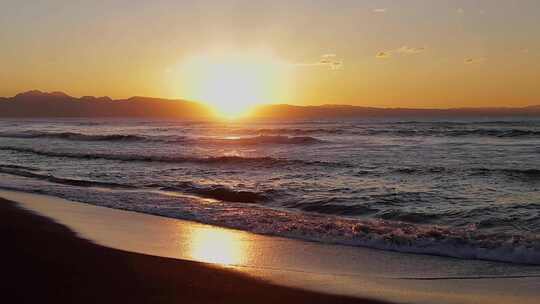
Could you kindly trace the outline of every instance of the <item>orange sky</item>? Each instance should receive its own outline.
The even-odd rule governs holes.
[[[540,26],[540,2],[535,0],[511,1],[496,0],[456,1],[411,0],[407,1],[307,1],[260,1],[234,0],[185,2],[168,0],[152,1],[89,1],[85,3],[63,0],[37,2],[7,0],[2,2],[0,12],[0,67],[0,96],[9,96],[31,89],[50,91],[60,90],[75,96],[92,95],[122,98],[137,95],[200,100],[226,108],[229,100],[240,100],[236,106],[243,106],[244,102],[258,103],[325,104],[331,103],[392,107],[523,106],[540,103]]]

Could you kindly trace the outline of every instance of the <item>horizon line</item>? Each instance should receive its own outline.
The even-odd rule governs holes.
[[[301,105],[295,104],[281,103],[262,103],[253,107],[255,108],[269,106],[284,106],[301,107],[305,108],[310,107],[350,107],[376,109],[391,110],[463,110],[486,109],[518,109],[535,108],[540,107],[540,103],[523,106],[496,106],[474,107],[402,107],[380,106],[368,106],[336,103],[336,104],[327,103],[321,104],[307,104]],[[16,94],[10,97],[8,96],[0,96],[0,99],[11,99],[21,95],[32,93],[47,95],[54,95],[63,96],[75,99],[92,98],[98,99],[101,98],[106,98],[112,101],[128,101],[135,98],[158,99],[158,100],[176,102],[186,102],[197,103],[203,105],[210,106],[207,102],[180,98],[173,98],[149,96],[134,95],[126,98],[114,98],[107,95],[102,96],[90,95],[82,95],[78,97],[69,94],[64,91],[44,91],[37,89],[31,89],[33,90],[24,91]]]

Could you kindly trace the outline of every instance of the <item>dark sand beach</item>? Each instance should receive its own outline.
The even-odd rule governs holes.
[[[2,303],[257,303],[382,303],[376,301],[328,295],[273,285],[230,270],[201,263],[144,255],[103,247],[80,238],[66,227],[43,217],[17,207],[16,203],[0,199],[0,232],[3,243],[1,258],[3,262],[1,283]]]

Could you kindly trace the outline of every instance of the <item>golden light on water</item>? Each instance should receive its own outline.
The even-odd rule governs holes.
[[[184,61],[180,66],[180,80],[183,96],[189,99],[203,102],[213,107],[220,116],[226,118],[237,118],[247,114],[255,106],[260,104],[277,102],[282,99],[285,90],[282,84],[286,83],[287,73],[287,65],[269,55],[259,54],[232,54],[221,53],[217,54],[208,54],[191,57]]]
[[[189,256],[195,260],[210,263],[224,265],[231,265],[240,264],[246,262],[247,245],[245,241],[242,241],[237,233],[231,232],[224,230],[212,228],[206,228],[204,229],[194,229],[190,235],[190,243],[188,251]]]

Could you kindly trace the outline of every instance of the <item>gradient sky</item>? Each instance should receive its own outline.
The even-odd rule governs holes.
[[[281,86],[274,102],[298,104],[323,104],[332,103],[392,107],[524,106],[540,103],[540,0],[397,0],[393,1],[331,0],[258,1],[248,0],[157,1],[121,0],[111,1],[43,0],[28,1],[0,0],[0,96],[10,96],[29,89],[49,91],[60,90],[75,96],[91,95],[121,98],[137,95],[176,98],[189,97],[177,66],[187,58],[218,49],[237,54],[266,53],[290,65],[286,85]],[[321,59],[324,54],[335,54],[327,60]]]

